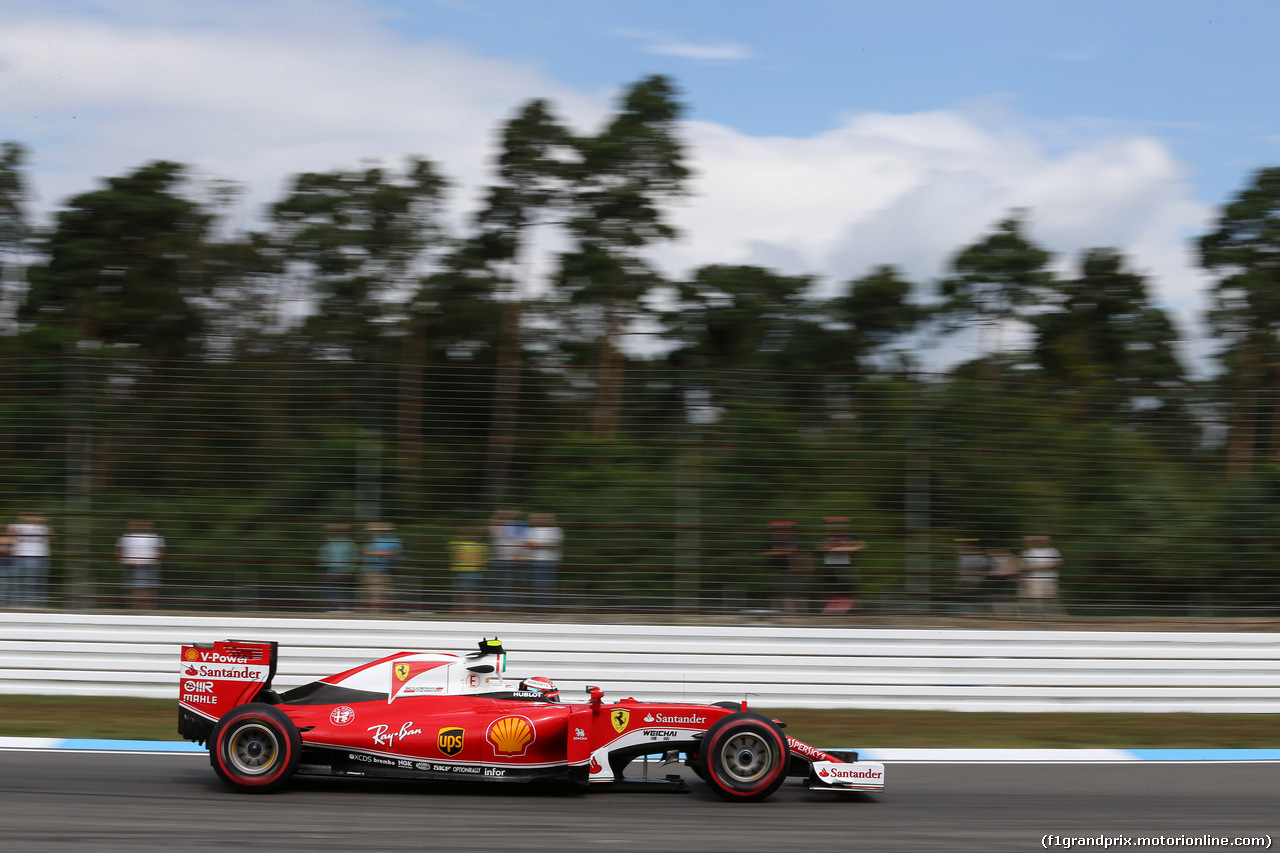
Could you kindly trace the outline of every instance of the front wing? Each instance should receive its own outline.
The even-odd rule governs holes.
[[[881,763],[860,761],[855,763],[816,761],[811,764],[806,786],[811,790],[850,791],[882,791],[885,785],[884,768]]]

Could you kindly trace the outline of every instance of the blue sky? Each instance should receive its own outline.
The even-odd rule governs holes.
[[[251,225],[292,174],[418,154],[435,160],[455,184],[450,209],[459,229],[487,179],[495,127],[530,97],[549,98],[567,121],[584,131],[607,115],[621,86],[655,72],[673,77],[689,107],[683,133],[697,174],[690,198],[672,209],[682,239],[655,251],[655,260],[675,276],[705,263],[757,263],[817,277],[829,291],[880,263],[895,263],[927,291],[955,250],[979,237],[1011,208],[1028,208],[1032,233],[1068,272],[1083,249],[1104,245],[1123,249],[1179,323],[1194,357],[1209,280],[1196,268],[1189,243],[1259,167],[1280,164],[1279,4],[1274,1],[897,0],[893,2],[588,2],[584,0],[223,0],[202,4],[152,0],[49,2],[0,3],[0,137],[30,147],[35,213],[47,217],[65,198],[93,187],[95,181],[160,157],[190,164],[198,180],[232,180],[244,188],[237,221]]]
[[[386,2],[387,24],[413,38],[451,40],[490,55],[530,61],[554,78],[589,91],[656,72],[673,76],[684,89],[692,117],[722,123],[753,135],[808,136],[829,128],[840,116],[862,112],[915,113],[993,98],[1031,119],[1079,122],[1079,132],[1134,131],[1162,137],[1188,165],[1188,174],[1205,202],[1218,203],[1238,189],[1248,171],[1280,160],[1280,60],[1280,2],[1264,1],[1107,0],[1103,2],[1036,0],[899,0],[895,2],[545,2]]]

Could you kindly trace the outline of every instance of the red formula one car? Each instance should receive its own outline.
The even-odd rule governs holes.
[[[789,775],[804,775],[811,790],[878,791],[884,788],[883,765],[858,761],[855,752],[827,753],[785,735],[782,723],[748,710],[745,702],[707,705],[648,703],[629,698],[606,703],[599,688],[589,688],[587,703],[562,703],[553,682],[541,677],[512,680],[506,674],[506,655],[498,640],[481,641],[478,651],[467,655],[401,652],[280,694],[270,688],[277,661],[277,643],[231,640],[182,646],[178,732],[185,738],[208,746],[212,766],[228,787],[255,794],[276,789],[296,773],[408,779],[503,781],[566,780],[584,785],[636,785],[623,772],[639,756],[662,755],[669,761],[683,760],[722,797],[737,802],[768,798]],[[652,783],[682,785],[678,773]]]

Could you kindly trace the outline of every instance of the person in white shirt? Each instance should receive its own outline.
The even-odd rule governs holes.
[[[535,609],[554,609],[557,604],[556,586],[557,582],[557,571],[561,558],[563,532],[555,523],[555,515],[548,513],[532,514],[525,544],[525,552],[528,556],[532,604]]]
[[[128,532],[119,537],[117,544],[117,556],[125,574],[126,583],[129,589],[130,602],[132,609],[150,609],[154,607],[158,590],[160,565],[165,545],[164,540],[154,532],[152,522],[143,520],[134,520],[129,523]]]
[[[527,557],[526,544],[528,537],[528,527],[521,519],[518,510],[502,509],[495,512],[489,524],[490,546],[488,554],[490,564],[489,581],[494,591],[492,604],[496,610],[513,610],[523,605],[527,586],[525,575]]]
[[[1026,548],[1020,557],[1024,568],[1021,578],[1021,594],[1031,613],[1040,616],[1064,614],[1058,593],[1059,569],[1063,562],[1062,556],[1056,548],[1052,547],[1050,537],[1045,535],[1031,535],[1023,537]]]
[[[17,523],[8,526],[10,566],[11,599],[15,605],[28,607],[42,607],[46,603],[51,532],[41,515],[31,512],[22,512]]]

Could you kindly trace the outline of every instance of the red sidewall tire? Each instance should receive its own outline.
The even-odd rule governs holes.
[[[301,751],[301,738],[296,726],[287,715],[270,705],[251,703],[234,709],[222,717],[215,726],[209,740],[212,765],[219,776],[233,790],[249,793],[268,793],[288,781],[296,769]]]
[[[700,774],[719,796],[731,801],[750,802],[767,798],[785,781],[789,760],[789,751],[785,737],[772,721],[758,714],[744,712],[724,717],[709,729],[699,748]]]

